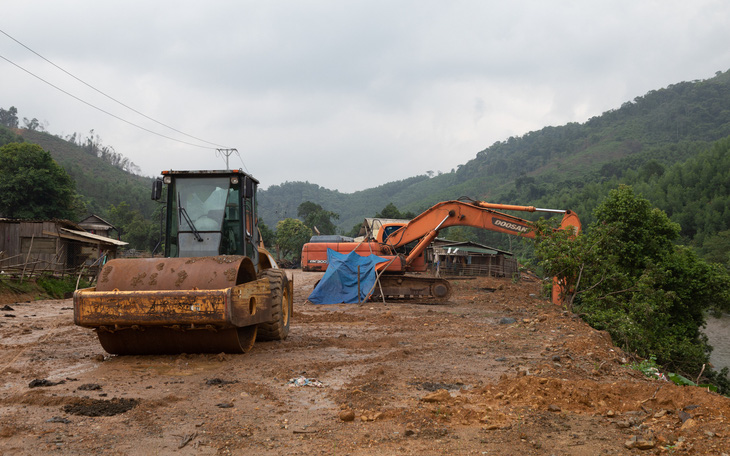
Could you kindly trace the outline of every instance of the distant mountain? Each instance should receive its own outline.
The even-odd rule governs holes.
[[[564,126],[550,127],[498,142],[477,153],[475,158],[464,164],[456,166],[454,171],[429,178],[423,175],[350,194],[339,193],[307,182],[288,182],[260,192],[259,212],[269,227],[285,217],[296,217],[296,209],[302,201],[311,201],[341,215],[337,227],[346,231],[365,217],[372,216],[391,201],[401,211],[409,210],[418,213],[437,202],[465,196],[497,203],[535,205],[545,200],[559,208],[565,208],[571,199],[560,200],[553,197],[562,190],[580,188],[583,183],[620,178],[627,169],[638,169],[648,162],[654,162],[663,167],[687,160],[708,147],[713,142],[730,135],[730,70],[707,80],[683,82],[653,91],[582,123],[570,123]],[[592,208],[584,207],[586,219],[590,219]]]
[[[345,194],[335,190],[331,190],[306,182],[286,182],[280,185],[273,185],[259,192],[259,200],[258,207],[259,215],[270,228],[274,229],[277,222],[285,218],[296,218],[298,206],[305,201],[312,201],[331,211],[340,215],[340,219],[335,221],[341,230],[348,231],[356,224],[362,222],[364,217],[371,217],[381,210],[391,201],[399,201],[421,182],[429,180],[426,174],[399,181],[389,183],[370,189],[349,194]]]

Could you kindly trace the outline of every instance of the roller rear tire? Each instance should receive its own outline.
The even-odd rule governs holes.
[[[293,297],[290,292],[289,281],[284,270],[271,268],[265,270],[260,274],[260,278],[269,278],[271,295],[271,321],[259,324],[256,339],[258,341],[283,340],[288,336],[290,325],[290,318],[293,313]]]

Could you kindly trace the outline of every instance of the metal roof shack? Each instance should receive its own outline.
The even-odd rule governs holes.
[[[118,248],[128,244],[125,242],[86,232],[79,225],[67,220],[28,220],[0,218],[0,271],[5,274],[35,275],[46,274],[62,275],[68,273],[75,273],[83,268],[94,269],[95,265],[100,265],[107,259],[116,257]]]
[[[107,237],[111,237],[110,234],[111,230],[117,230],[114,226],[100,217],[94,214],[92,214],[87,217],[78,223],[77,225],[87,232],[98,235]]]
[[[519,265],[511,252],[506,251],[469,241],[465,242],[458,242],[437,238],[427,250],[427,260],[431,265],[432,270],[439,276],[480,276],[511,277],[519,271]]]

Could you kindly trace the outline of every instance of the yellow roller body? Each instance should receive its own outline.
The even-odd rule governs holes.
[[[117,354],[133,354],[213,352],[244,352],[251,348],[256,337],[256,325],[271,321],[271,285],[267,278],[256,279],[255,271],[249,259],[241,256],[220,256],[216,257],[112,260],[105,265],[100,274],[97,287],[75,291],[74,297],[74,321],[78,325],[95,329],[105,350]]]

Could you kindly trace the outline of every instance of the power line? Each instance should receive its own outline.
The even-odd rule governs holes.
[[[152,134],[171,140],[188,145],[201,148],[209,149],[213,149],[212,147],[195,144],[174,138],[168,136],[143,127],[109,112],[90,103],[68,92],[38,76],[12,61],[1,55],[0,58],[13,65],[32,76],[82,103],[114,118],[123,122]]]
[[[226,147],[188,134],[148,116],[141,112],[110,96],[67,71],[22,43],[4,31],[0,29],[0,32],[18,44],[56,68],[80,82],[98,93],[143,117],[171,130],[198,141],[222,148]],[[56,89],[89,106],[117,119],[148,132],[162,137],[197,147],[206,148],[211,148],[197,145],[166,136],[143,127],[121,118],[89,103],[52,84],[15,63],[0,55],[1,58]]]

